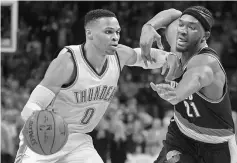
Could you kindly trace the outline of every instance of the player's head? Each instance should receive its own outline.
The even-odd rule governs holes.
[[[98,50],[107,54],[114,54],[120,38],[120,31],[121,29],[118,21],[115,14],[112,12],[108,10],[102,9],[97,9],[88,12],[85,17],[84,26],[86,34],[86,38],[87,42],[89,42]]]
[[[214,23],[214,20],[212,15],[210,11],[204,7],[200,6],[192,6],[183,11],[182,15],[179,19],[179,23],[177,33],[177,40],[176,47],[177,51],[184,52],[188,51],[191,48],[196,48],[202,44],[202,43],[206,43],[206,41],[209,37],[210,35],[211,29]]]

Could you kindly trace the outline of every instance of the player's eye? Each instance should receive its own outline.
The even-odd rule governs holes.
[[[193,26],[190,26],[188,27],[192,30],[193,30],[197,29]]]
[[[120,31],[116,31],[116,34],[119,35],[120,35]]]
[[[185,25],[183,23],[179,23],[179,27],[183,27]]]
[[[112,34],[114,32],[110,30],[106,30],[105,33],[108,34]]]

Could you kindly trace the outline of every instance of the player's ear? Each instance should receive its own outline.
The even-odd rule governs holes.
[[[204,34],[204,35],[201,40],[201,42],[203,42],[207,41],[210,36],[210,32],[209,31],[205,31]]]
[[[207,41],[210,36],[210,32],[208,31],[206,31],[204,35],[205,41],[206,39]]]
[[[93,40],[93,38],[92,31],[90,29],[86,29],[86,36],[89,40]]]

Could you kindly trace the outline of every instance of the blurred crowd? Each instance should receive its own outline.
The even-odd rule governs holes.
[[[21,1],[19,4],[17,48],[16,52],[11,54],[7,53],[1,53],[1,148],[2,162],[12,163],[17,151],[19,143],[18,135],[24,123],[20,117],[20,113],[35,86],[40,82],[51,60],[54,58],[58,51],[66,45],[83,43],[85,39],[83,24],[83,17],[88,10],[96,8],[102,8],[111,10],[116,14],[122,28],[120,43],[133,47],[138,47],[140,34],[142,25],[156,14],[162,10],[170,8],[175,8],[182,11],[188,6],[197,4],[205,6],[212,12],[216,20],[215,24],[212,30],[212,35],[208,42],[210,47],[216,50],[227,73],[229,90],[233,109],[233,116],[237,122],[237,28],[237,2],[232,1],[226,2],[222,1],[218,2],[209,1],[197,2],[158,2],[154,1],[146,2],[127,2],[123,1],[115,2],[70,2],[56,1],[52,2],[48,1],[44,2],[36,1]],[[136,156],[143,155],[152,160],[156,157],[161,149],[169,121],[173,113],[172,106],[160,98],[149,86],[149,82],[159,83],[164,81],[159,69],[153,70],[146,70],[134,67],[125,67],[120,78],[118,91],[104,117],[94,131],[90,133],[94,140],[94,145],[105,162],[118,163],[133,162]],[[161,37],[167,51],[168,49],[165,38]],[[158,31],[163,37],[163,30]]]

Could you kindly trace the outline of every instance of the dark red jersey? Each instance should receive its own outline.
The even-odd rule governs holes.
[[[232,113],[230,100],[228,91],[227,78],[226,76],[226,81],[223,90],[223,96],[218,100],[214,101],[209,99],[199,92],[193,94],[183,101],[175,105],[175,109],[174,118],[180,130],[186,135],[196,140],[208,143],[214,143],[212,144],[226,142],[234,133],[234,123],[232,117]],[[215,51],[207,47],[203,49],[197,54],[210,55],[217,59],[223,71],[225,72],[217,56]],[[182,78],[182,76],[171,83],[173,86],[177,85]]]

